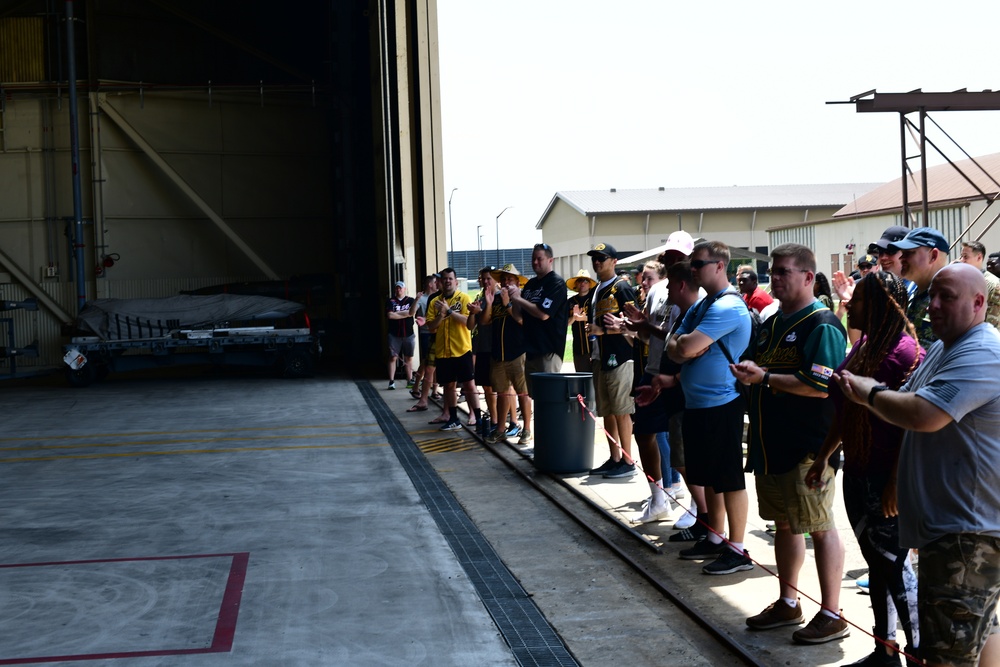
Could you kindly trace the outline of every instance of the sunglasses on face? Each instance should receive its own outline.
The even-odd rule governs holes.
[[[774,276],[785,277],[795,272],[800,272],[804,273],[809,272],[809,270],[792,267],[777,267],[768,269],[768,275],[773,277]]]
[[[699,270],[705,266],[706,266],[720,262],[722,260],[713,260],[710,259],[706,260],[691,260],[690,263],[692,269]]]
[[[592,262],[595,263],[602,263],[608,259],[608,257],[606,256],[600,256],[594,255],[596,256],[592,256]]]

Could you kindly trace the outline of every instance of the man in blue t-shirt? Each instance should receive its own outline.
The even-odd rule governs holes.
[[[670,359],[683,365],[680,378],[686,405],[682,430],[688,483],[705,486],[710,531],[707,538],[680,552],[681,559],[700,560],[715,558],[702,569],[707,574],[725,574],[752,569],[753,565],[744,549],[743,543],[748,512],[748,498],[743,470],[742,443],[745,404],[729,370],[729,362],[721,344],[736,358],[748,347],[751,330],[750,313],[742,298],[730,285],[727,274],[730,256],[729,247],[719,241],[706,241],[695,245],[690,261],[694,283],[705,290],[707,296],[689,309],[675,335],[669,341],[665,350]],[[729,530],[728,545],[723,540],[727,514]]]

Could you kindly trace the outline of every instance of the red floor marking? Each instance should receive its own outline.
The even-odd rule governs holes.
[[[0,659],[0,665],[32,664],[50,662],[170,656],[230,652],[232,648],[249,558],[249,552],[134,558],[102,559],[70,561],[12,564],[0,564],[0,568],[16,568],[61,565],[77,565],[82,564],[194,559],[201,558],[233,558],[211,646],[201,649],[169,649],[112,653],[71,655]]]

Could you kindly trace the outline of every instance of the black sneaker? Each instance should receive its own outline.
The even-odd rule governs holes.
[[[590,470],[589,475],[602,475],[616,465],[616,462],[610,458],[598,467]]]
[[[746,551],[739,553],[726,546],[725,550],[721,553],[715,561],[704,566],[702,571],[706,574],[717,575],[731,574],[740,571],[752,570],[754,566]]]
[[[708,532],[707,528],[704,524],[699,522],[688,528],[683,529],[667,537],[669,542],[685,542],[696,541],[706,538]]]
[[[686,560],[704,560],[717,557],[725,551],[732,551],[723,541],[715,545],[706,538],[694,544],[694,546],[679,552],[679,558]]]
[[[618,462],[610,469],[603,473],[603,478],[608,479],[614,479],[631,477],[635,475],[637,470],[634,464],[629,464],[623,459]]]

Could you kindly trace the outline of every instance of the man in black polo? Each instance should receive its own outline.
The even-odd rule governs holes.
[[[567,288],[565,281],[553,269],[554,260],[552,248],[547,243],[535,244],[532,255],[532,267],[536,275],[528,281],[522,290],[515,287],[509,290],[511,301],[519,310],[523,317],[523,331],[526,354],[525,369],[528,393],[532,393],[531,374],[539,372],[557,373],[561,371],[568,325]],[[532,438],[530,425],[526,421],[518,444],[529,444]]]

